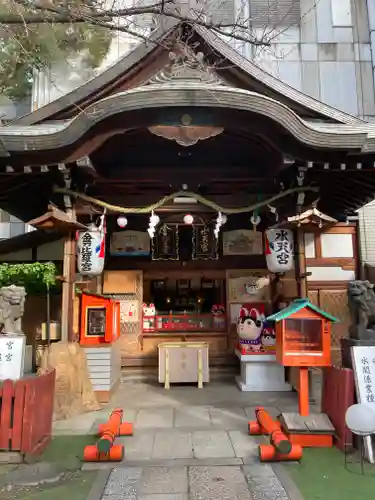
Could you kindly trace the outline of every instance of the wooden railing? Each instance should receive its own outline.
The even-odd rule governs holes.
[[[224,315],[220,316],[215,316],[211,314],[172,314],[168,315],[143,316],[142,325],[142,329],[144,333],[159,332],[159,333],[178,332],[178,331],[183,332],[188,331],[193,332],[208,331],[227,331],[227,325],[226,318]]]
[[[48,444],[51,438],[54,401],[55,371],[51,370],[44,375],[21,379],[17,381],[7,380],[0,384],[0,451],[17,452],[23,454],[35,455],[41,453]]]

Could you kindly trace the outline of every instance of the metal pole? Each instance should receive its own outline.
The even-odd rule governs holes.
[[[47,285],[46,305],[46,331],[47,341],[47,345],[50,346],[51,337],[50,330],[50,288],[48,283]]]

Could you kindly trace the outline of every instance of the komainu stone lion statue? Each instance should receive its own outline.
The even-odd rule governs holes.
[[[367,281],[356,280],[348,283],[348,303],[351,320],[351,325],[349,329],[349,333],[351,338],[359,340],[368,340],[375,339],[375,298],[374,285]]]
[[[26,292],[24,287],[12,285],[10,286],[0,288],[0,332],[4,334],[22,334],[21,322],[24,311]]]

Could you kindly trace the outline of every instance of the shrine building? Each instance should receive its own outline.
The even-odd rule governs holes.
[[[348,281],[358,278],[359,261],[356,224],[351,221],[357,210],[373,197],[375,190],[375,126],[315,100],[275,78],[238,53],[206,27],[189,25],[169,19],[152,37],[156,43],[142,43],[100,75],[70,93],[0,129],[0,207],[37,228],[33,233],[0,243],[1,259],[8,262],[56,261],[62,270],[62,296],[53,318],[61,322],[62,339],[71,341],[84,335],[80,300],[75,295],[76,285],[98,297],[119,301],[120,329],[118,343],[122,367],[155,369],[158,363],[158,345],[164,342],[203,342],[209,346],[208,363],[212,368],[238,365],[238,325],[242,318],[264,328],[262,346],[250,340],[245,344],[269,353],[275,345],[271,325],[265,325],[265,318],[298,297],[308,297],[311,302],[341,320],[332,327],[333,354],[340,350],[340,338],[347,335],[346,289]],[[88,336],[100,331],[103,317],[93,312],[87,319]],[[96,384],[96,391],[107,391],[107,385]]]

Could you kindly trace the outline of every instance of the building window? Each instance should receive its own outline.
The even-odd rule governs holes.
[[[14,222],[10,223],[10,236],[12,237],[19,236],[25,233],[25,223],[23,222]]]
[[[9,223],[10,221],[10,214],[0,209],[0,223]]]
[[[0,222],[0,240],[6,239],[10,238],[10,223],[8,222]]]
[[[351,2],[351,0],[331,0],[332,21],[333,27],[348,27],[352,26]]]
[[[280,26],[292,26],[300,25],[301,14],[300,7],[300,0],[249,0],[251,24],[255,27],[269,27],[272,29],[276,29]]]

